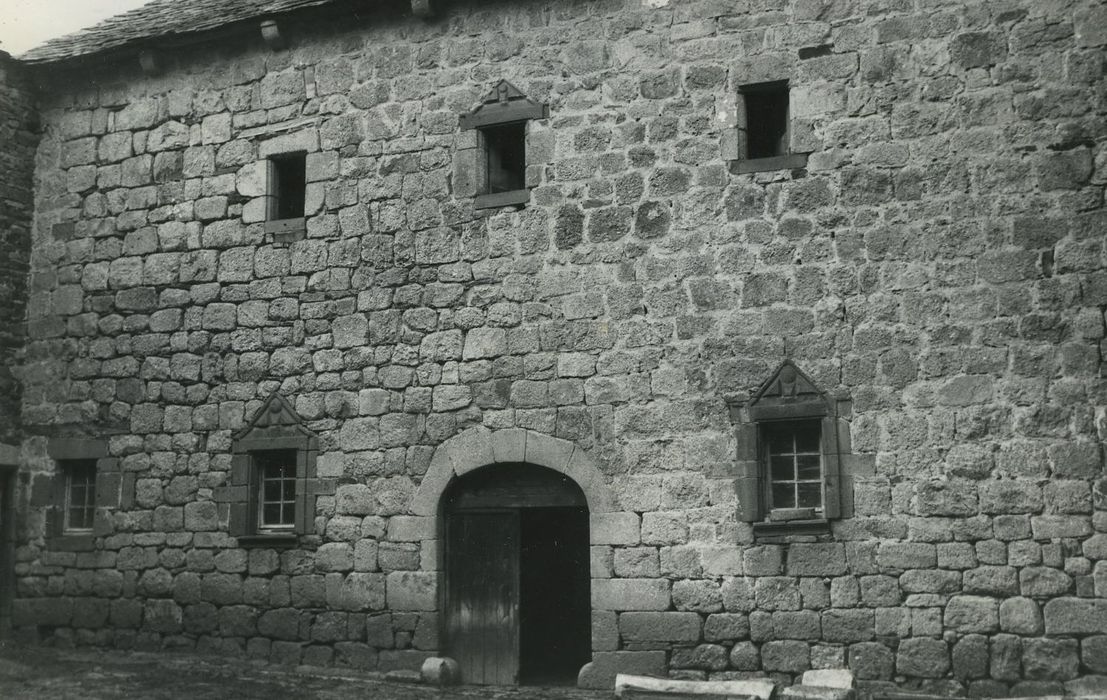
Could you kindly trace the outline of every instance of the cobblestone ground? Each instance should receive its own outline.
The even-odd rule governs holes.
[[[287,697],[327,700],[474,700],[481,697],[499,700],[597,700],[610,697],[610,693],[564,688],[494,688],[473,686],[445,689],[385,681],[357,671],[330,669],[293,669],[255,665],[250,662],[180,654],[151,654],[22,647],[0,646],[0,697],[4,700],[116,700],[122,698],[212,700],[230,698],[264,698],[274,700]]]

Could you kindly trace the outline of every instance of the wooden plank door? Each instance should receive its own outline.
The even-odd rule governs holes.
[[[450,655],[459,663],[462,682],[475,684],[512,685],[518,683],[519,661],[519,519],[517,511],[458,511],[449,516],[447,537],[446,576],[446,634]]]

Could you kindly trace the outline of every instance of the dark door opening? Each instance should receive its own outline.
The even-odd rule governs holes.
[[[574,482],[554,471],[530,465],[498,465],[474,472],[455,483],[444,497],[445,535],[445,590],[444,627],[447,653],[458,661],[464,683],[546,685],[575,683],[580,668],[591,659],[590,620],[589,521],[583,494]]]
[[[548,685],[574,683],[581,667],[590,660],[590,586],[588,562],[588,513],[586,508],[557,507],[521,510],[520,594],[520,683],[527,685]]]

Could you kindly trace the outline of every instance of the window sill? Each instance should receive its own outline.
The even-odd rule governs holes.
[[[281,243],[291,242],[303,239],[306,233],[306,219],[303,217],[296,218],[266,221],[264,227],[265,233],[274,235],[276,242]]]
[[[91,551],[95,548],[94,543],[94,535],[90,532],[86,533],[82,533],[64,534],[50,538],[48,549],[55,551],[80,552],[87,551]]]
[[[745,174],[749,173],[806,168],[809,154],[801,153],[799,154],[789,154],[764,158],[733,160],[728,163],[731,174]]]
[[[477,195],[474,199],[474,209],[486,209],[514,205],[524,204],[530,200],[530,190],[526,189],[512,191]]]
[[[238,544],[243,547],[290,547],[298,544],[298,536],[293,533],[274,533],[270,534],[256,534],[237,537]]]
[[[759,543],[784,543],[813,540],[819,537],[825,537],[831,533],[829,520],[822,518],[815,519],[756,522],[752,524],[755,541]]]

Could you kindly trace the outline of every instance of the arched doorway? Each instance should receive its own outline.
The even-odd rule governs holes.
[[[454,480],[444,493],[441,506],[444,526],[444,628],[447,653],[459,662],[463,682],[482,684],[573,684],[582,665],[591,660],[590,633],[589,512],[583,491],[571,478],[551,469],[524,463],[501,463],[478,469]]]

